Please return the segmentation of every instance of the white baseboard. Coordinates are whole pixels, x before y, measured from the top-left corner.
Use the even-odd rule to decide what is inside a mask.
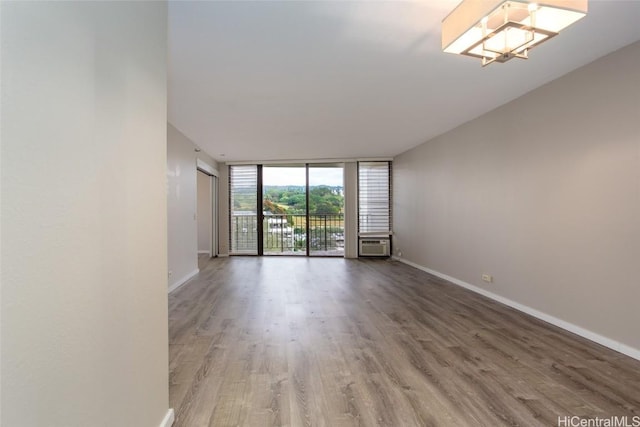
[[[210,254],[210,251],[208,250],[198,250],[198,254]]]
[[[169,408],[164,418],[159,427],[171,427],[173,424],[175,419],[174,408]]]
[[[217,257],[229,257],[229,254],[227,253],[225,254],[218,254]]]
[[[199,269],[196,269],[191,272],[177,281],[170,285],[168,289],[168,293],[170,293],[176,290],[177,289],[192,278],[199,273]]]
[[[508,306],[573,333],[631,357],[640,361],[640,350],[596,333],[525,305],[493,293],[455,278],[412,262],[403,258],[394,256],[393,259],[448,281],[462,287]]]

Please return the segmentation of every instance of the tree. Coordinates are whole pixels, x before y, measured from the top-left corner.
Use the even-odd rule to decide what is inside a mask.
[[[283,214],[287,213],[287,209],[284,207],[279,205],[268,199],[263,200],[263,209],[265,212],[269,212],[273,214]]]
[[[264,188],[265,211],[275,213],[300,214],[306,213],[307,198],[305,194],[306,188],[302,186],[290,186],[286,187],[278,186],[268,186]],[[309,188],[309,212],[312,214],[325,214],[334,215],[341,214],[343,210],[344,199],[342,191],[342,187],[320,186],[314,186]]]
[[[309,207],[310,213],[321,214],[331,214],[335,215],[341,213],[343,208],[343,196],[341,195],[339,187],[320,186],[310,187],[309,198]]]

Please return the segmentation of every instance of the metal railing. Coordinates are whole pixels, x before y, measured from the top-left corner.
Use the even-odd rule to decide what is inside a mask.
[[[309,216],[310,252],[325,252],[328,254],[335,251],[344,252],[344,215],[315,214]]]
[[[257,254],[257,215],[245,214],[234,214],[231,219],[230,242],[231,254]]]
[[[303,214],[265,214],[263,222],[263,250],[265,254],[296,254],[305,255],[307,248],[307,220],[309,224],[309,249],[311,255],[342,255],[344,251],[344,216],[340,214],[312,214],[308,216]],[[231,222],[231,245],[232,253],[240,254],[245,253],[256,253],[257,247],[257,215],[244,215],[232,215]]]

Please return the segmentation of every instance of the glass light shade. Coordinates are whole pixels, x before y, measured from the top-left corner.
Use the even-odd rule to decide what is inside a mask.
[[[485,66],[485,60],[500,58],[500,63],[515,57],[526,58],[529,49],[547,40],[586,15],[587,7],[587,0],[549,0],[538,3],[512,0],[464,0],[443,22],[443,50],[448,53],[459,54],[482,58]]]

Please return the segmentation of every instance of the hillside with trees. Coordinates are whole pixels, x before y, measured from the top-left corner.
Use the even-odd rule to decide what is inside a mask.
[[[270,212],[274,214],[306,214],[306,199],[304,186],[264,186],[263,204],[265,212]],[[343,213],[344,197],[342,187],[323,186],[314,186],[309,188],[309,210],[311,214],[330,214],[335,215]]]

